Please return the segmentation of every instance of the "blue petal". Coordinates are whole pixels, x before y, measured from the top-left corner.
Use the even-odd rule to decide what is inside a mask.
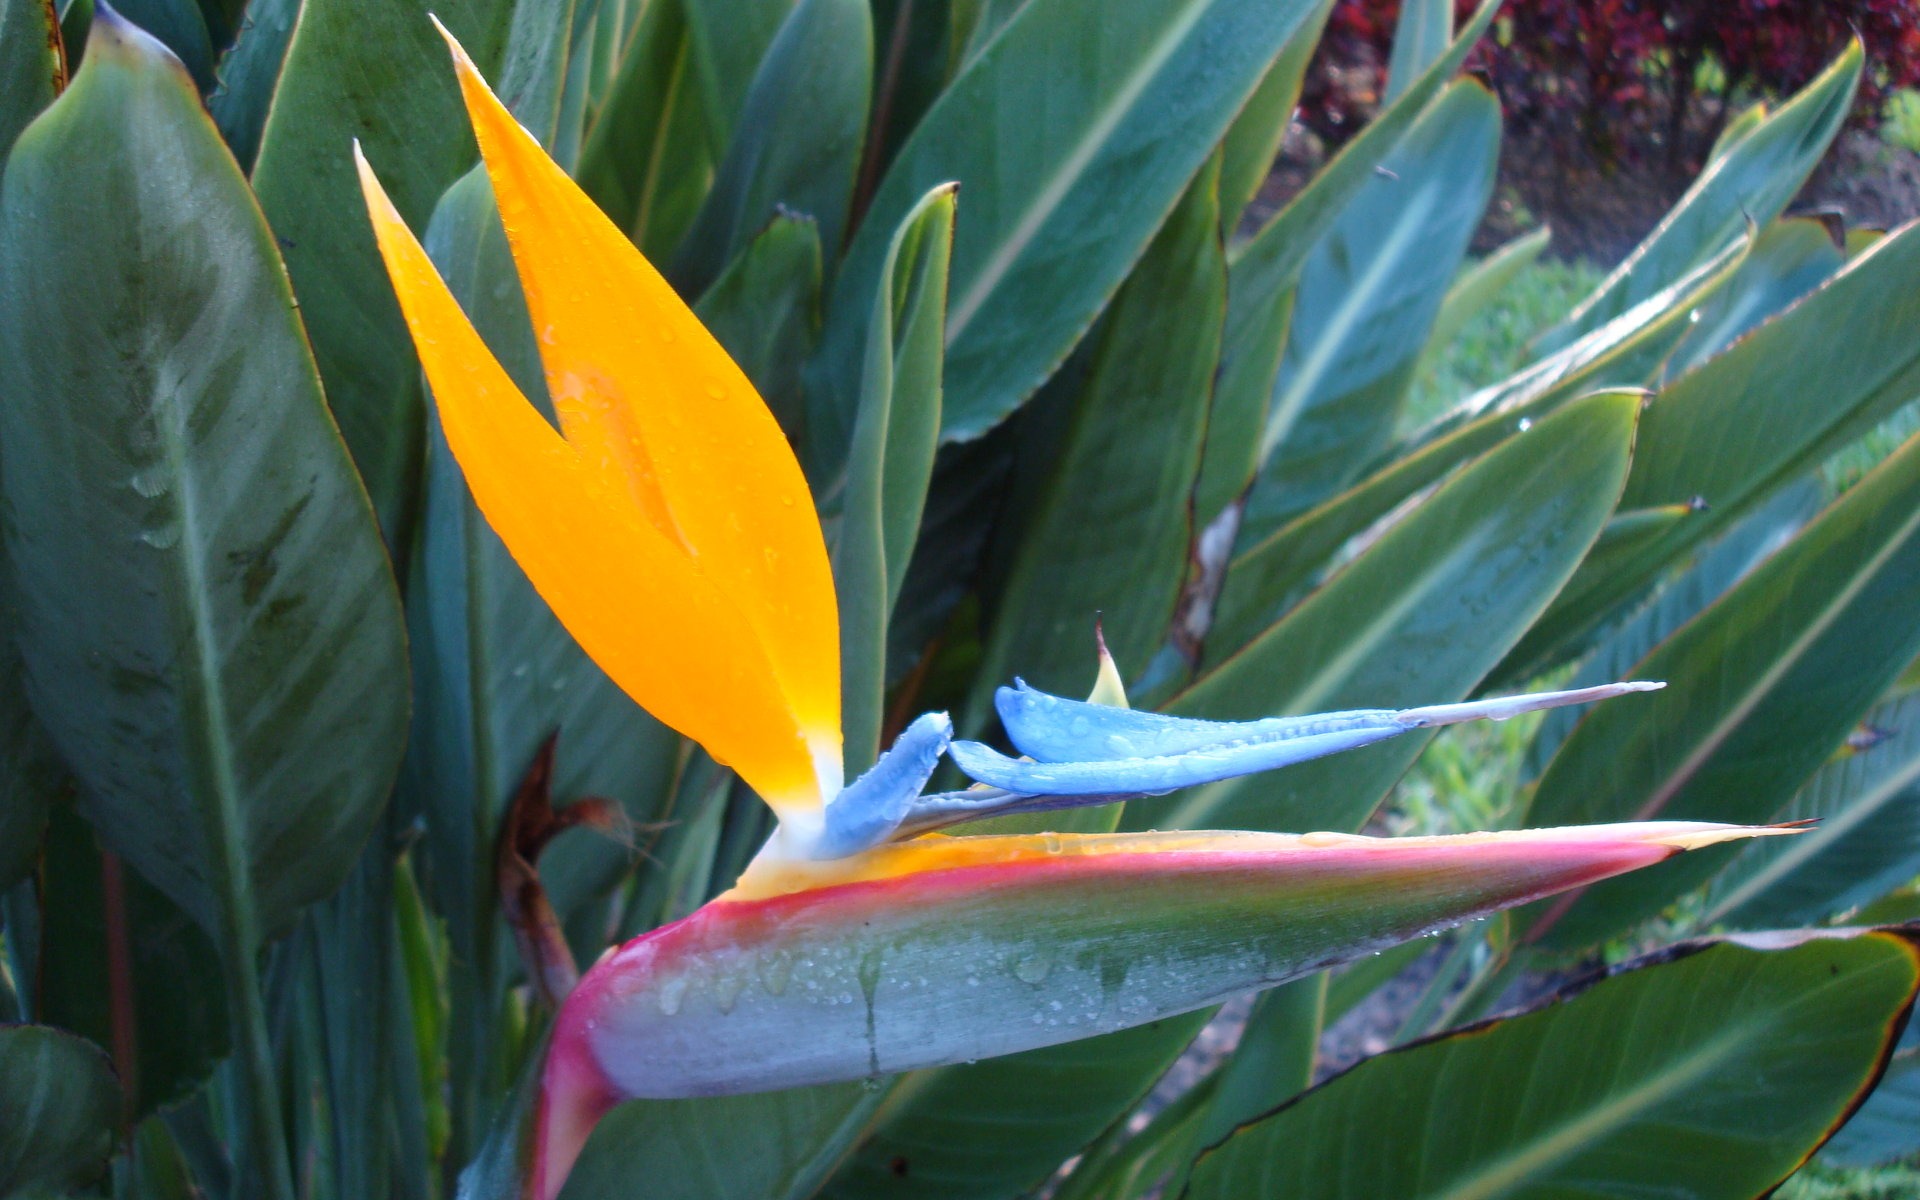
[[[1385,740],[1414,728],[1385,715],[1368,724],[1350,723],[1346,727],[1276,740],[1217,740],[1213,746],[1172,755],[1076,762],[1039,762],[1009,758],[978,742],[955,741],[948,752],[966,775],[997,788],[1034,795],[1123,797],[1160,794],[1182,788],[1276,768]]]
[[[1278,741],[1361,728],[1374,728],[1395,715],[1391,709],[1360,710],[1239,722],[1223,722],[1176,717],[1067,699],[1033,689],[1018,679],[1015,686],[996,691],[996,708],[1012,742],[1024,755],[1043,762],[1082,762],[1164,757],[1217,747],[1224,741],[1258,740]]]
[[[1082,803],[1099,803],[1135,795],[1150,795],[1281,767],[1385,740],[1407,731],[1483,719],[1503,720],[1524,712],[1588,702],[1664,686],[1657,683],[1628,683],[1398,710],[1371,709],[1241,722],[1217,722],[1167,716],[1070,700],[1036,691],[1020,683],[996,693],[996,706],[1013,742],[1029,759],[1012,759],[976,742],[955,742],[948,751],[964,772],[982,784],[1029,796],[1088,797]]]
[[[952,738],[952,725],[947,713],[927,713],[916,719],[868,771],[834,797],[824,811],[825,827],[814,853],[821,858],[837,858],[855,854],[891,839],[912,808]]]

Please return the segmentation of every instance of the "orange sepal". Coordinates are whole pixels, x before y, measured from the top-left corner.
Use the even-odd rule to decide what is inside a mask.
[[[623,479],[638,506],[662,533],[684,545],[708,577],[727,592],[752,628],[792,710],[820,758],[838,760],[840,719],[838,615],[829,560],[806,480],[779,426],[747,377],[654,268],[504,108],[454,39],[448,35],[465,100],[528,303],[550,391],[566,437],[590,467]]]
[[[814,756],[752,628],[728,588],[647,520],[633,499],[545,421],[513,384],[469,321],[356,148],[356,160],[374,232],[435,398],[443,428],[480,510],[565,627],[619,686],[656,717],[705,746],[716,758],[732,767],[779,812],[815,808],[822,802]]]

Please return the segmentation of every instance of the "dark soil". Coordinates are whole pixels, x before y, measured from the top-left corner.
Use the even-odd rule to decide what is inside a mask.
[[[1516,138],[1504,145],[1499,179],[1489,211],[1473,241],[1472,252],[1481,254],[1540,224],[1550,224],[1555,233],[1549,253],[1611,267],[1626,256],[1683,193],[1690,177],[1684,173],[1593,163],[1563,163]],[[1851,227],[1891,229],[1920,216],[1920,154],[1888,145],[1871,133],[1852,131],[1842,135],[1788,211],[1834,211]],[[1328,158],[1325,145],[1310,131],[1296,121],[1276,165],[1249,210],[1242,231],[1259,227],[1305,184]]]

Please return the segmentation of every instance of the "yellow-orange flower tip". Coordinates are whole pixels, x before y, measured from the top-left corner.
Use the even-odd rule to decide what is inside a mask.
[[[619,686],[662,721],[703,744],[716,759],[733,767],[788,822],[807,828],[840,785],[837,656],[831,680],[816,684],[812,705],[797,705],[777,666],[766,620],[752,617],[765,599],[739,583],[724,553],[712,554],[655,520],[622,466],[560,435],[519,392],[473,328],[356,146],[355,158],[375,237],[432,390],[443,429],[480,510],[565,627]],[[836,639],[829,579],[827,640]],[[816,548],[820,537],[808,501],[805,514]],[[796,591],[819,582],[801,570]],[[721,496],[720,522],[731,519]]]
[[[830,564],[807,482],[782,430],[748,378],[659,273],[500,103],[456,40],[443,29],[529,306],[548,383],[565,436],[591,465],[621,479],[641,511],[663,534],[678,541],[732,597],[757,638],[820,767],[820,789],[830,797],[840,781],[840,670],[838,616]]]

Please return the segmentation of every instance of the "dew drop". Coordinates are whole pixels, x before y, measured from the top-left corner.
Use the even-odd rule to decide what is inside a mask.
[[[142,542],[156,549],[167,550],[178,544],[181,534],[181,526],[176,522],[169,521],[143,530],[139,536]]]
[[[1517,421],[1517,427],[1520,432],[1526,432],[1532,428],[1533,422],[1531,418],[1523,417]]]
[[[671,976],[662,983],[657,994],[657,999],[661,1012],[667,1016],[674,1016],[680,1009],[689,985],[688,979],[684,976]]]
[[[129,485],[140,496],[151,499],[166,494],[170,486],[170,481],[167,474],[163,469],[156,467],[151,469],[135,471],[129,480]]]
[[[1040,985],[1048,976],[1051,969],[1051,960],[1046,954],[1034,953],[1020,958],[1014,966],[1013,973],[1021,981],[1031,985]]]

